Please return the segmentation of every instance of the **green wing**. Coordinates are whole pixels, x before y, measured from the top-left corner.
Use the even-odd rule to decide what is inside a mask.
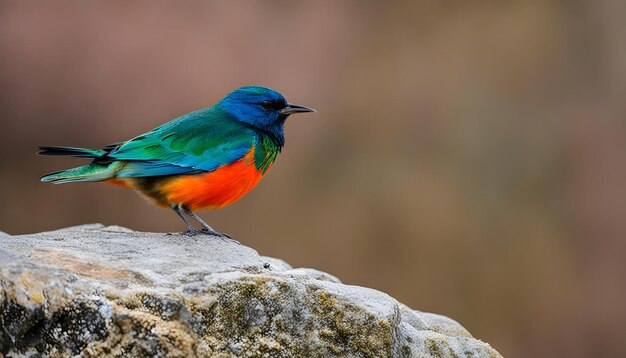
[[[113,150],[108,154],[108,158],[129,162],[117,173],[117,177],[139,177],[196,173],[201,172],[212,171],[222,166],[236,161],[245,156],[253,146],[257,138],[254,130],[234,120],[221,110],[212,107],[184,115],[153,130],[128,141]]]

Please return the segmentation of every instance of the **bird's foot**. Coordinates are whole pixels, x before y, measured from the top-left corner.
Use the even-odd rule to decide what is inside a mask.
[[[198,235],[208,235],[213,236],[228,242],[233,242],[237,244],[241,244],[238,241],[231,238],[230,235],[213,230],[212,230],[204,228],[203,229],[197,230],[196,229],[192,230],[188,230],[182,234],[191,237]]]
[[[230,235],[206,228],[199,230],[201,233],[214,236],[228,242],[232,242],[237,244],[241,244],[236,240],[232,239]]]

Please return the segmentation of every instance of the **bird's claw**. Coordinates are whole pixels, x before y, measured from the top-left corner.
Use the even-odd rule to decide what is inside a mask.
[[[206,229],[202,229],[199,231],[205,234],[215,236],[227,242],[232,242],[237,244],[241,244],[236,240],[232,239],[230,235],[213,230]]]
[[[241,244],[236,240],[232,239],[230,235],[213,230],[209,230],[209,229],[204,228],[200,230],[188,230],[182,234],[191,237],[198,235],[208,235],[213,236],[228,242],[233,242],[237,244]]]
[[[230,239],[231,238],[228,234],[222,233],[217,231],[204,228],[198,231],[204,234],[215,236],[222,238]]]

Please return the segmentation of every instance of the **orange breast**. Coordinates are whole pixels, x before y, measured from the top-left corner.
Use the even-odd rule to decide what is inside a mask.
[[[182,203],[192,210],[204,208],[216,209],[233,203],[255,187],[262,178],[262,173],[257,170],[253,162],[254,154],[253,148],[239,161],[220,167],[214,171],[203,174],[191,175],[182,175],[163,184],[159,190],[170,203]]]

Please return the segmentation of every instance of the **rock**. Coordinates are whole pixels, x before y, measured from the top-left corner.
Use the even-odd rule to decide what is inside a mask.
[[[255,250],[230,241],[208,236],[187,237],[175,234],[141,233],[118,227],[87,225],[50,232],[20,236],[0,235],[0,356],[11,357],[39,356],[186,357],[208,356],[227,357],[296,357],[315,356],[397,357],[501,357],[490,345],[474,338],[458,323],[446,317],[412,310],[384,293],[371,289],[343,284],[334,276],[312,269],[293,269],[281,260],[259,256]]]

